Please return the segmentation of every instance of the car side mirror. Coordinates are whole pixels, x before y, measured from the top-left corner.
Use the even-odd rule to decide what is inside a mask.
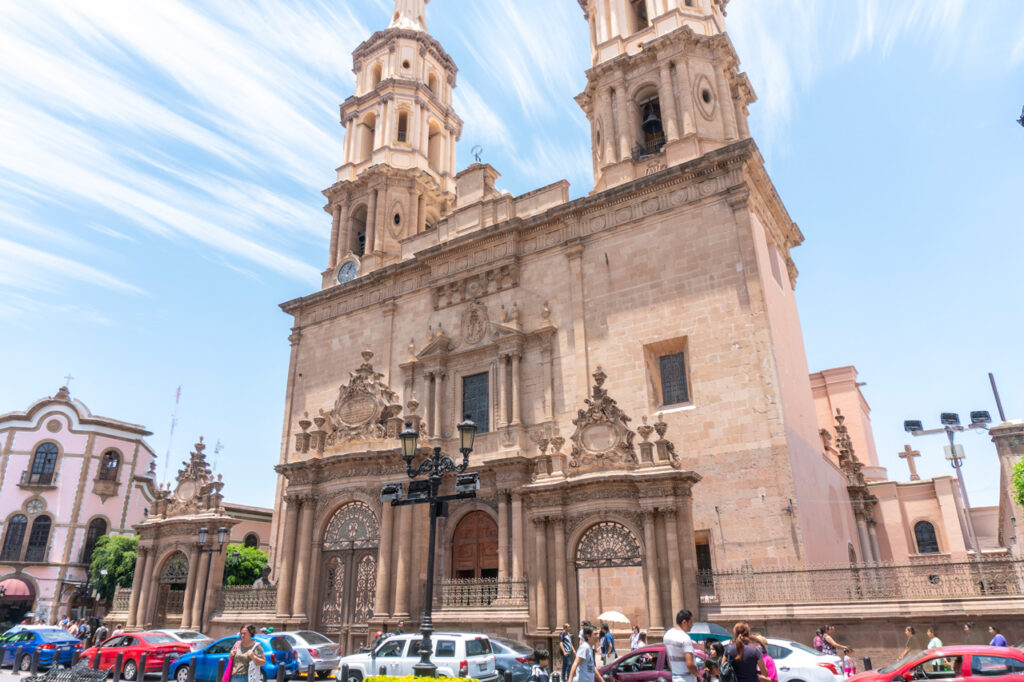
[[[907,677],[903,675],[896,675],[891,678],[891,682],[907,682]]]

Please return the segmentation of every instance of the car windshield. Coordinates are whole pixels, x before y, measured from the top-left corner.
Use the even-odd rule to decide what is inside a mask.
[[[206,637],[198,632],[181,630],[183,631],[176,631],[172,633],[182,640],[187,640],[206,639]]]
[[[313,631],[299,631],[297,634],[303,638],[307,643],[315,645],[322,644],[333,644],[332,640],[317,632]]]
[[[478,638],[466,640],[466,652],[467,656],[472,656],[490,654],[492,654],[489,639],[482,637]]]
[[[811,647],[804,644],[798,642],[794,642],[790,641],[787,645],[803,652],[812,654],[818,656],[824,656],[825,654],[816,650]]]
[[[882,674],[891,673],[906,663],[917,658],[923,654],[923,651],[917,651],[909,654],[891,665],[884,668],[881,668],[877,671]]]
[[[52,630],[42,630],[36,631],[40,638],[47,642],[64,641],[69,641],[75,639],[65,631],[57,629]]]
[[[533,649],[522,643],[512,640],[501,638],[492,638],[489,640],[492,644],[494,643],[514,653],[523,654],[533,654]]]
[[[139,637],[144,641],[151,644],[170,643],[177,641],[174,637],[168,634],[162,633],[147,633]]]

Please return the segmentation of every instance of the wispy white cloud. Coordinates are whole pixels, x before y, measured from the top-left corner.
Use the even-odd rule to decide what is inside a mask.
[[[54,291],[61,280],[95,285],[112,290],[137,294],[147,293],[138,287],[91,266],[16,242],[0,237],[0,285],[12,289]]]

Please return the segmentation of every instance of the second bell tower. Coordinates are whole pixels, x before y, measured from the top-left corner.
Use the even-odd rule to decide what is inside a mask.
[[[738,72],[739,59],[725,32],[724,20],[726,0],[579,0],[590,27],[592,62],[585,91],[576,98],[591,123],[595,193],[700,156],[715,149],[748,137],[747,106],[756,99],[745,74]]]
[[[451,57],[425,29],[425,0],[397,0],[389,28],[377,32],[353,52],[353,70],[356,76],[356,92],[341,105],[341,124],[345,127],[344,162],[337,170],[337,182],[323,192],[329,201],[324,209],[333,216],[328,267],[323,274],[324,289],[399,260],[402,240],[431,228],[454,200],[455,145],[461,134],[462,122],[451,107],[457,69]]]

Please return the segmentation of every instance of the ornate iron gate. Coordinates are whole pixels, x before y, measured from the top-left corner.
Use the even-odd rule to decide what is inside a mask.
[[[320,615],[320,626],[325,632],[345,634],[355,631],[365,631],[367,621],[372,617],[376,590],[376,576],[379,527],[376,516],[368,506],[360,502],[353,502],[345,505],[336,511],[326,528],[323,541],[322,604]]]

